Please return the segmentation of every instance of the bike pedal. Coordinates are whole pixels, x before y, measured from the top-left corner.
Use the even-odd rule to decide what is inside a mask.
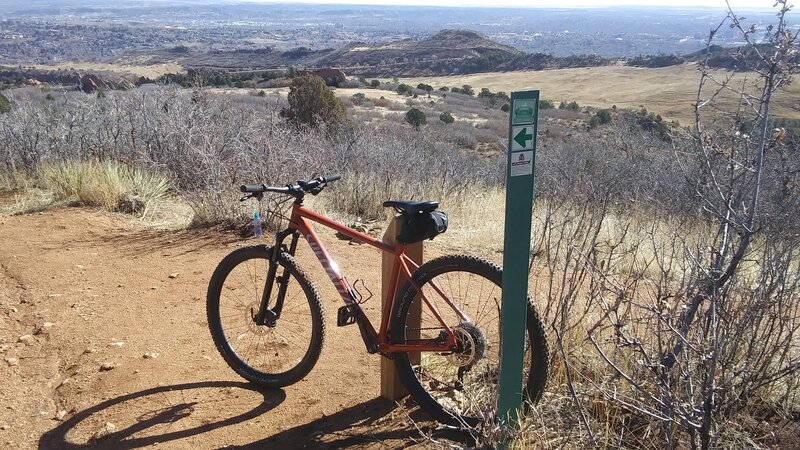
[[[337,319],[337,326],[341,327],[349,325],[356,323],[357,317],[357,311],[354,305],[346,305],[338,308]]]

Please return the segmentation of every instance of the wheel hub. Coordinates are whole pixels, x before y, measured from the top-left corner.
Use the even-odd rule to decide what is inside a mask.
[[[256,321],[255,316],[257,314],[259,306],[260,306],[259,302],[253,302],[245,308],[246,322],[248,324],[248,328],[251,333],[258,335],[263,335],[267,333],[269,328],[268,326],[259,326]]]
[[[483,332],[475,325],[468,322],[463,322],[453,329],[456,340],[456,349],[449,357],[451,363],[461,368],[469,368],[479,361],[485,356],[488,345],[487,340]]]

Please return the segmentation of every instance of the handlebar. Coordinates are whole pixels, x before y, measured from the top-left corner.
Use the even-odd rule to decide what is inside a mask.
[[[241,199],[243,200],[255,196],[260,197],[265,192],[273,192],[293,196],[298,199],[302,199],[307,192],[313,195],[317,195],[326,187],[328,183],[341,179],[340,175],[336,174],[323,177],[322,176],[308,180],[300,180],[295,184],[291,184],[281,187],[277,187],[267,186],[263,184],[245,184],[240,186],[240,192],[252,194]]]
[[[240,186],[240,191],[246,193],[260,193],[265,192],[267,186],[260,184],[256,185],[252,184],[247,184]]]

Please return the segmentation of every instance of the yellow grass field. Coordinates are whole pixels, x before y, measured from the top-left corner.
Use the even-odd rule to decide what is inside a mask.
[[[107,72],[147,77],[153,79],[168,73],[179,73],[185,71],[182,66],[176,63],[148,65],[140,65],[135,63],[127,64],[94,63],[90,62],[65,62],[52,65],[39,65],[33,64],[24,66],[44,70],[56,70],[60,69],[69,70],[75,70],[88,73],[102,73]]]
[[[644,107],[669,120],[677,120],[683,125],[691,125],[694,119],[692,105],[696,99],[697,88],[700,77],[696,64],[686,64],[657,69],[622,66],[622,65],[537,71],[496,72],[462,75],[401,78],[400,81],[415,86],[420,83],[430,84],[437,89],[442,86],[457,87],[467,84],[479,92],[481,88],[487,88],[494,92],[503,91],[508,93],[515,90],[539,89],[543,98],[556,102],[577,100],[578,104],[601,108],[617,107],[636,109]],[[90,72],[109,72],[126,73],[154,78],[166,73],[184,72],[183,68],[178,64],[139,65],[137,60],[128,64],[110,64],[67,62],[57,65],[39,65],[31,66],[41,69],[74,69]],[[800,84],[795,83],[787,86],[779,93],[773,108],[773,116],[800,120]],[[732,86],[741,87],[744,81],[751,93],[755,92],[754,83],[757,77],[751,74],[735,74]],[[720,97],[718,105],[730,111],[740,99],[729,91]],[[362,89],[339,89],[338,95],[348,97],[353,93],[362,92],[372,97]],[[401,102],[406,98],[394,93],[382,92],[386,99]],[[723,80],[728,74],[723,71],[715,71],[715,76]],[[289,89],[264,89],[268,92],[288,90]]]
[[[695,101],[700,76],[695,64],[687,64],[654,69],[622,66],[613,66],[536,71],[500,72],[450,76],[404,78],[400,81],[415,86],[420,83],[430,84],[437,89],[442,86],[454,87],[469,84],[478,92],[483,88],[488,88],[493,92],[532,89],[540,89],[542,98],[556,102],[576,100],[580,105],[606,108],[616,105],[622,108],[637,108],[644,106],[649,110],[660,114],[666,119],[679,120],[682,125],[690,125],[693,121],[692,105]],[[800,119],[800,86],[796,83],[787,86],[778,96],[773,112],[776,117]],[[728,93],[720,102],[722,107],[731,107],[739,100],[734,96]],[[754,74],[736,74],[734,85],[742,86],[742,81],[756,79]],[[725,72],[719,71],[714,74],[720,77],[725,77]]]

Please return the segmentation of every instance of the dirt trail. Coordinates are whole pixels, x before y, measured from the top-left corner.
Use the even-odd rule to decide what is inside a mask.
[[[248,243],[232,233],[205,231],[164,232],[148,229],[123,216],[88,209],[64,208],[29,215],[0,217],[0,380],[0,447],[7,448],[193,448],[369,448],[428,447],[412,441],[421,437],[409,416],[426,432],[436,427],[409,400],[398,406],[379,398],[379,357],[366,354],[356,327],[335,328],[338,297],[306,246],[299,251],[299,261],[321,290],[326,308],[327,336],[321,359],[307,379],[285,389],[258,391],[245,384],[224,363],[212,345],[205,318],[205,292],[212,270],[226,253]],[[362,277],[375,293],[380,290],[380,258],[373,249],[336,240],[332,235],[322,235],[346,274]],[[381,302],[376,296],[367,305],[371,317],[377,313]]]

